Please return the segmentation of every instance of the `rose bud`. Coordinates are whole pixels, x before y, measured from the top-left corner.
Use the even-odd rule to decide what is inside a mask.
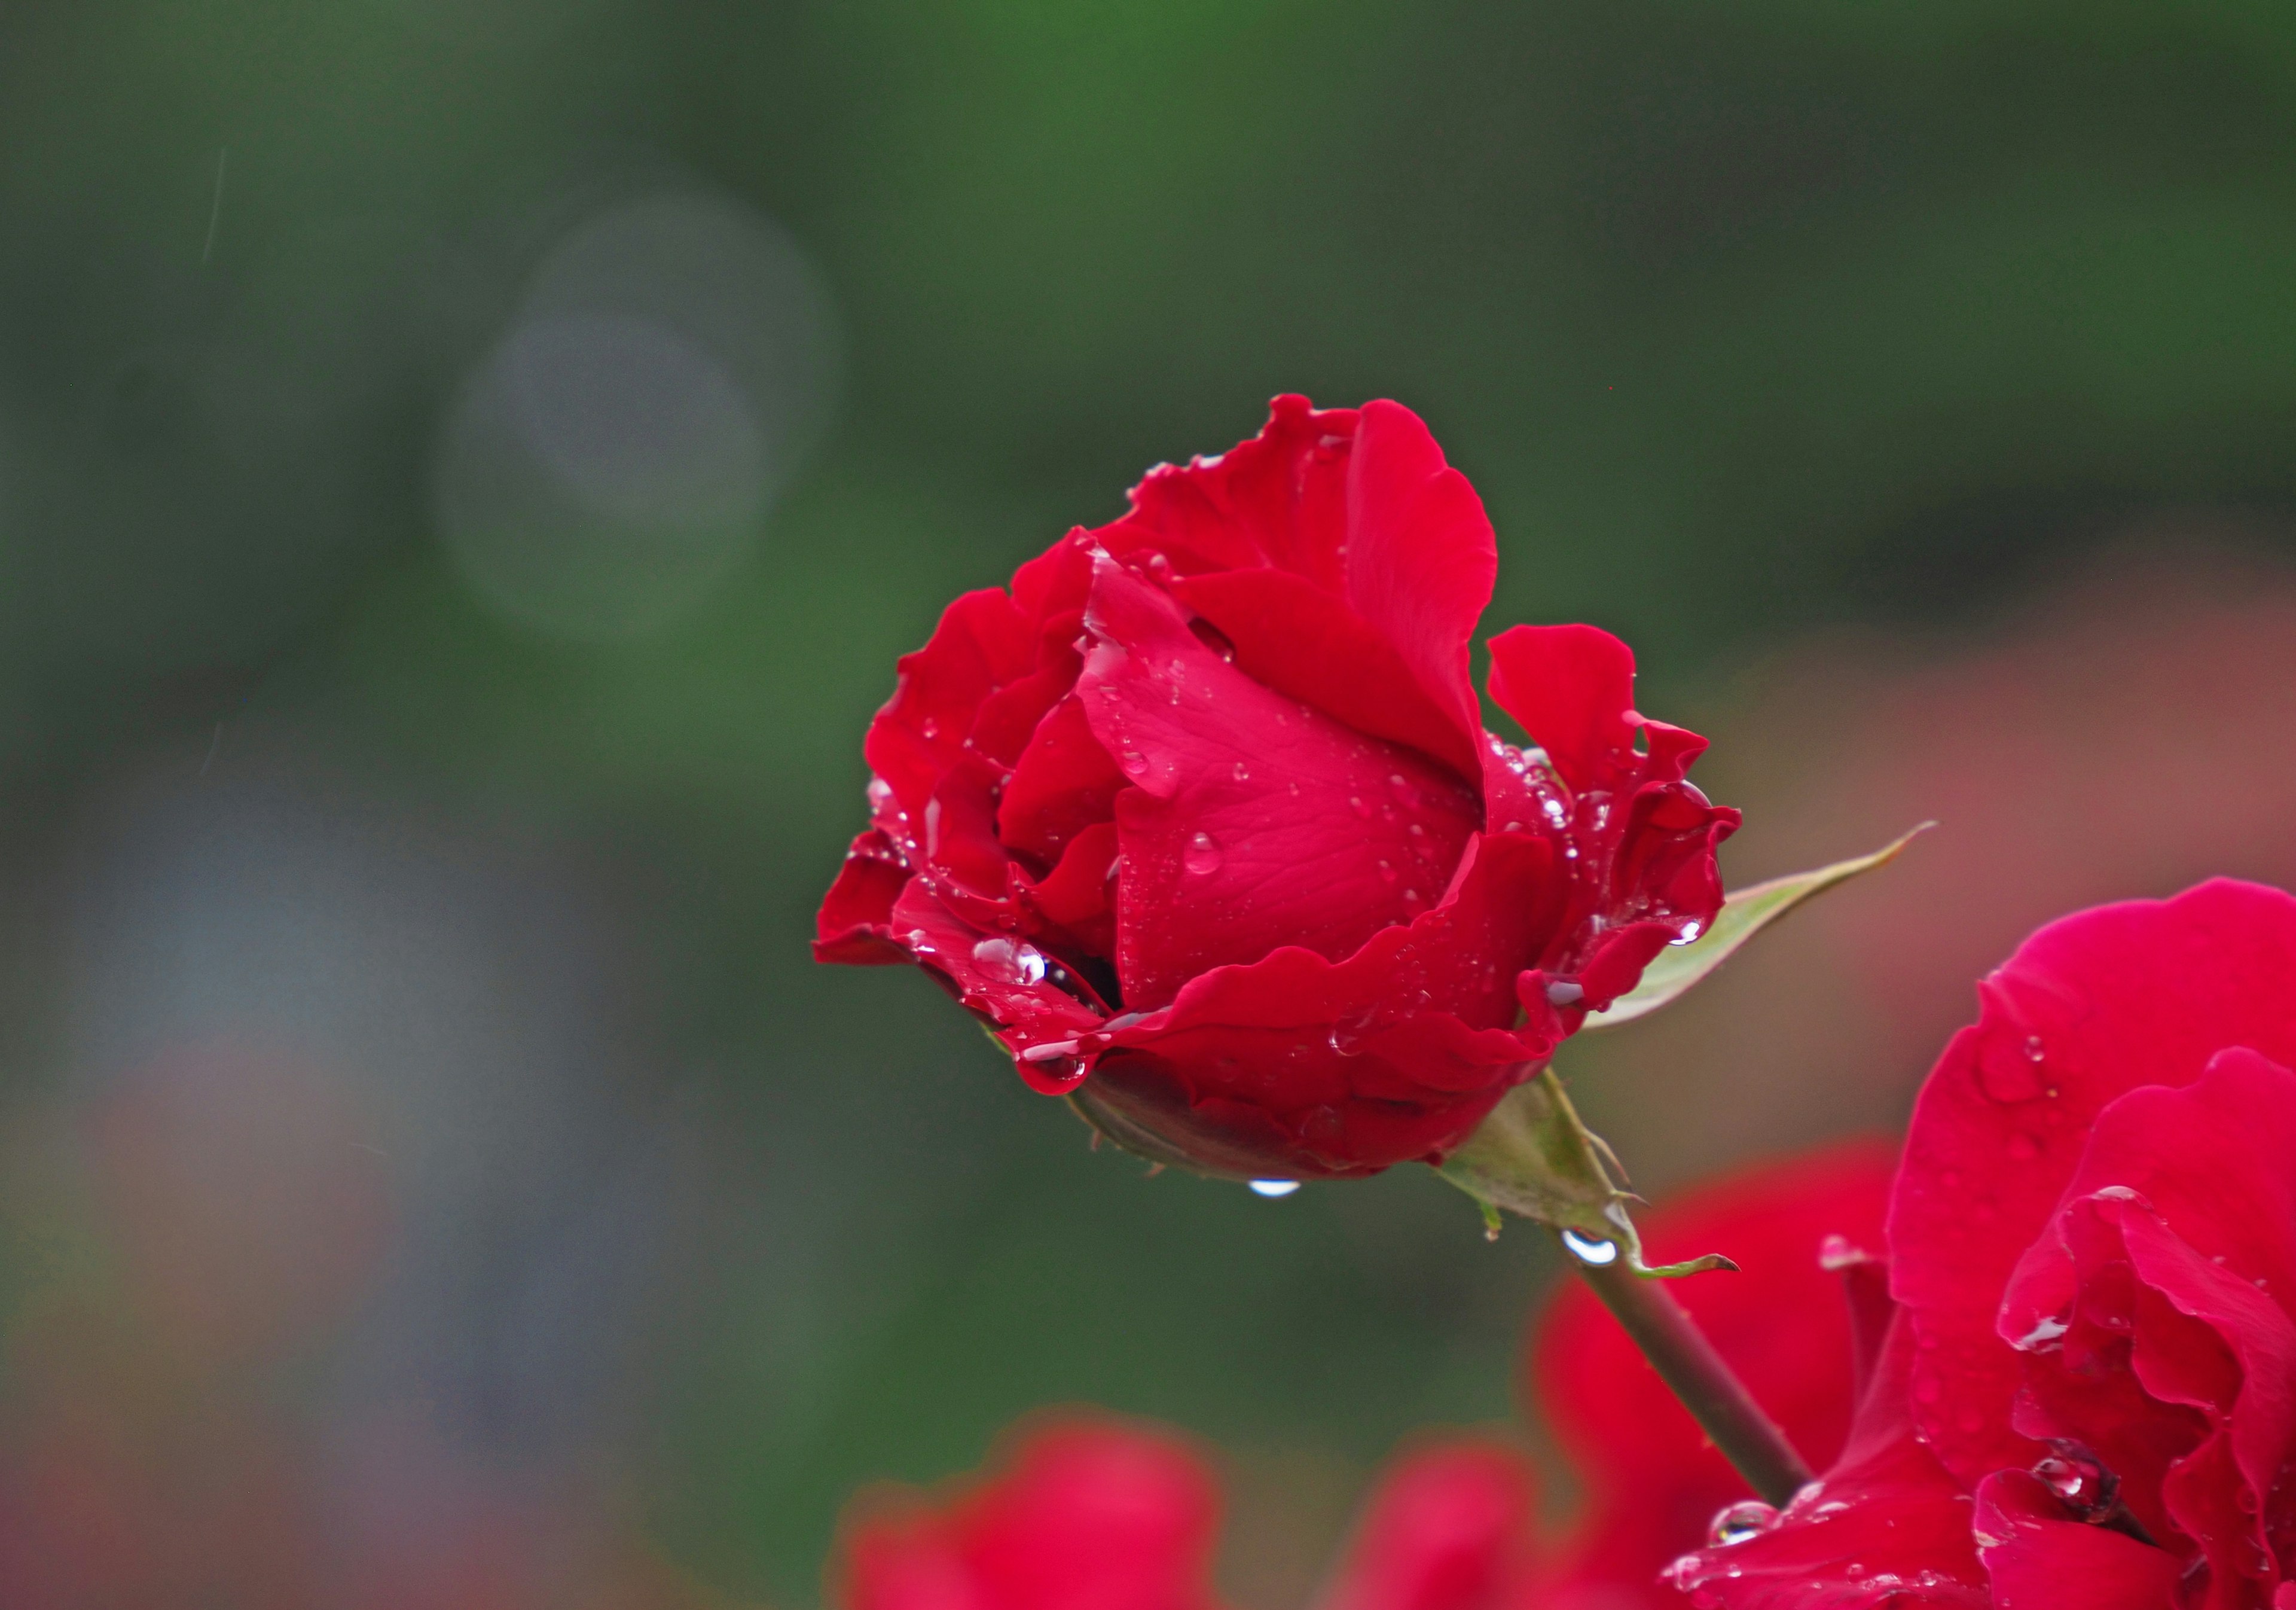
[[[900,661],[898,686],[867,735],[872,817],[821,909],[816,954],[825,961],[918,964],[988,1023],[1033,1088],[1069,1097],[1099,1129],[1141,1154],[1233,1178],[1365,1176],[1406,1159],[1440,1160],[1581,1021],[1631,987],[1660,948],[1702,932],[1723,899],[1713,852],[1739,820],[1683,779],[1704,740],[1633,711],[1631,651],[1592,627],[1513,628],[1490,642],[1489,692],[1540,746],[1523,750],[1485,730],[1469,669],[1470,637],[1496,578],[1496,541],[1478,497],[1414,415],[1390,401],[1326,412],[1285,396],[1259,436],[1223,456],[1151,471],[1115,523],[1071,532],[996,588],[955,600],[925,647]]]

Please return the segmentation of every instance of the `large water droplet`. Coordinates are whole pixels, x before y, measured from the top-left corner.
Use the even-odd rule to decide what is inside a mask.
[[[1239,760],[1233,766],[1232,774],[1235,781],[1243,782],[1249,780],[1250,773],[1248,763]]]
[[[1190,839],[1183,853],[1183,863],[1186,871],[1194,875],[1208,875],[1217,870],[1222,863],[1222,853],[1217,842],[1206,832],[1197,831]]]
[[[1576,981],[1557,979],[1550,982],[1545,986],[1545,993],[1551,1005],[1561,1007],[1575,1005],[1583,1000],[1585,993],[1583,986]]]
[[[1249,1188],[1257,1195],[1265,1198],[1276,1199],[1290,1195],[1300,1188],[1300,1182],[1293,1179],[1264,1179],[1249,1181]]]
[[[1613,1263],[1618,1259],[1619,1248],[1614,1242],[1587,1236],[1574,1229],[1565,1228],[1561,1233],[1561,1238],[1569,1251],[1581,1261],[1592,1266],[1602,1267]]]
[[[1668,942],[1675,946],[1686,946],[1695,941],[1704,931],[1702,924],[1694,919],[1682,924],[1677,936]]]
[[[972,951],[973,961],[982,974],[994,982],[1013,985],[1033,985],[1044,980],[1047,965],[1046,957],[1032,946],[1001,935],[993,935],[977,941]]]
[[[1747,1499],[1730,1505],[1716,1514],[1710,1524],[1707,1540],[1711,1547],[1726,1547],[1746,1541],[1773,1529],[1778,1522],[1778,1512],[1773,1506],[1757,1499]]]
[[[2054,1452],[2032,1466],[2032,1474],[2083,1520],[2097,1518],[2114,1507],[2119,1499],[2119,1479],[2088,1449],[2077,1442],[2052,1439],[2050,1445]]]
[[[883,809],[890,803],[893,798],[893,791],[890,784],[881,777],[873,776],[868,783],[865,793],[867,800],[873,810]]]
[[[2046,1048],[2041,1037],[2036,1034],[2028,1036],[2023,1047],[2026,1057],[2037,1065],[2045,1060]]]

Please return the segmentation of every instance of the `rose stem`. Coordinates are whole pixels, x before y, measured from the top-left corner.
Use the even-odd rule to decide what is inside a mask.
[[[1599,1267],[1570,1256],[1573,1264],[1717,1448],[1764,1501],[1782,1508],[1813,1474],[1778,1427],[1755,1401],[1661,1280],[1637,1276],[1619,1262]]]

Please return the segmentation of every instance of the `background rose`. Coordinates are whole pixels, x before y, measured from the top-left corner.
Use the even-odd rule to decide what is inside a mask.
[[[1843,1460],[1767,1534],[1686,1563],[1680,1578],[1732,1610],[1835,1606],[1862,1581],[1867,1600],[1949,1604],[1992,1601],[2034,1610],[2285,1609],[2296,1554],[2296,898],[2257,885],[2217,880],[2170,900],[2103,907],[2050,924],[1980,986],[1980,1020],[1957,1035],[1923,1090],[1908,1138],[1889,1223],[1892,1290],[1901,1304],[1887,1357]]]
[[[1704,741],[1633,711],[1630,651],[1594,628],[1513,628],[1491,643],[1491,693],[1543,747],[1523,751],[1485,731],[1469,676],[1470,637],[1496,578],[1496,543],[1480,502],[1414,415],[1391,402],[1324,412],[1282,397],[1260,436],[1224,456],[1151,473],[1122,521],[1068,537],[1017,571],[1011,592],[980,590],[954,603],[869,730],[872,817],[820,912],[817,953],[826,961],[916,961],[992,1024],[1036,1088],[1066,1094],[1128,1146],[1216,1172],[1321,1176],[1366,1173],[1411,1157],[1439,1157],[1583,1017],[1629,987],[1660,946],[1699,932],[1722,898],[1712,850],[1738,821],[1682,779]]]

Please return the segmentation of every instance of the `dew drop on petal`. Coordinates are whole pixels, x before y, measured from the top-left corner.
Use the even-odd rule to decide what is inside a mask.
[[[996,982],[1013,985],[1035,985],[1045,979],[1047,965],[1046,957],[1032,946],[1002,935],[993,935],[978,941],[972,949],[972,960],[983,975]]]
[[[1382,881],[1391,884],[1398,881],[1399,875],[1390,863],[1382,859],[1377,863],[1377,870]]]
[[[2043,1039],[2038,1035],[2029,1035],[2024,1044],[2024,1054],[2029,1060],[2037,1064],[2044,1061],[2046,1053]]]
[[[1368,819],[1371,814],[1371,809],[1360,797],[1351,796],[1349,801],[1349,807],[1359,817]]]
[[[1557,979],[1550,982],[1545,986],[1545,994],[1551,1005],[1561,1007],[1575,1005],[1583,1000],[1585,993],[1583,986],[1576,981]]]
[[[1218,846],[1208,833],[1198,831],[1191,837],[1183,854],[1183,864],[1188,873],[1201,875],[1208,875],[1217,870],[1222,863],[1222,854]]]
[[[921,722],[919,730],[921,735],[926,741],[931,742],[939,736],[939,727],[937,719],[927,717]]]
[[[1233,767],[1233,776],[1235,781],[1243,782],[1249,780],[1250,773],[1248,763],[1238,760]]]
[[[881,809],[890,804],[893,798],[893,792],[890,784],[881,777],[873,776],[866,787],[866,798],[873,809]]]
[[[1746,1541],[1773,1529],[1778,1522],[1778,1512],[1773,1506],[1757,1499],[1747,1499],[1730,1505],[1716,1514],[1710,1524],[1707,1540],[1710,1547],[1726,1547]]]
[[[1278,1199],[1291,1195],[1300,1188],[1300,1182],[1293,1179],[1264,1179],[1249,1181],[1249,1188],[1255,1194],[1264,1198]]]

